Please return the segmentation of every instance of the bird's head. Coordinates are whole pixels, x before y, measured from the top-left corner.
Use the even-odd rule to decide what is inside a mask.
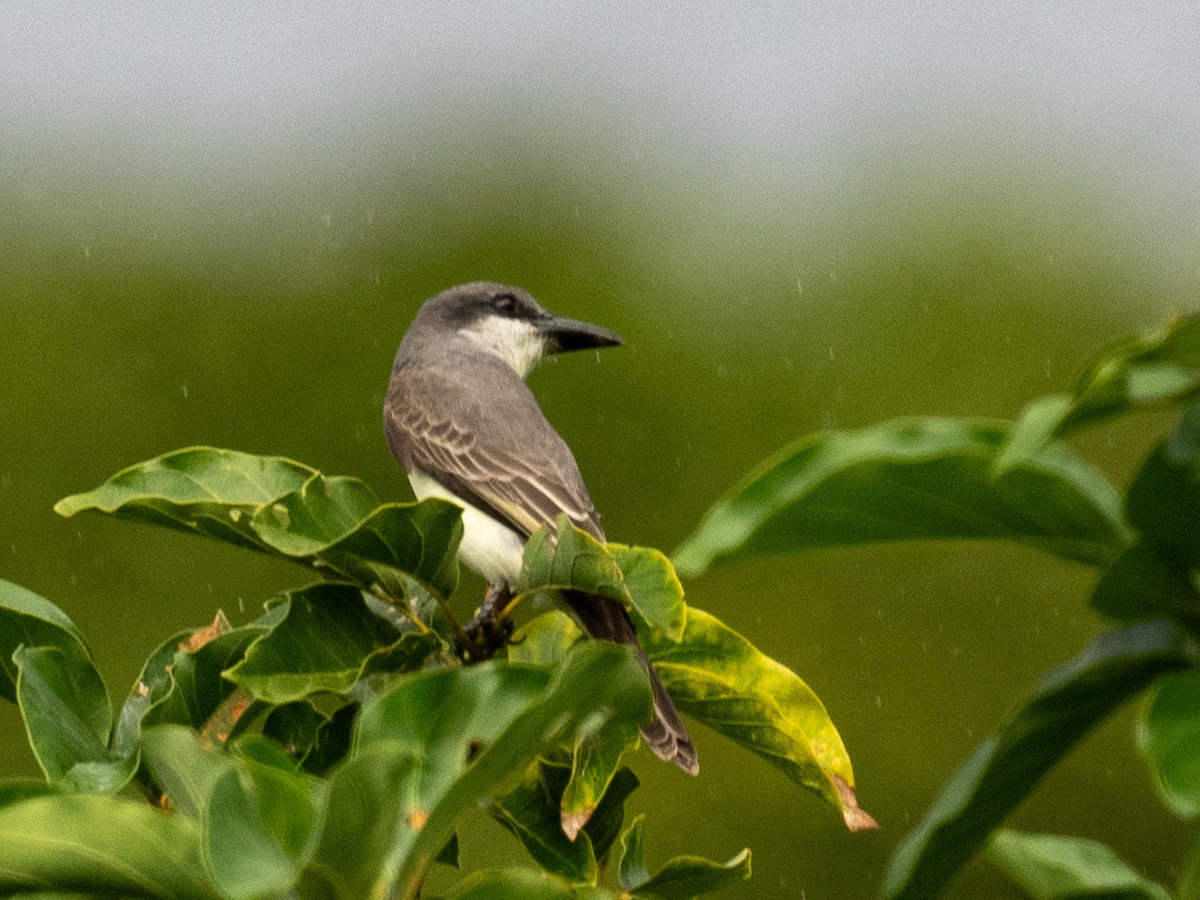
[[[487,282],[474,282],[453,287],[428,300],[421,308],[410,332],[421,330],[427,335],[458,336],[464,337],[499,357],[523,379],[543,356],[568,351],[619,345],[624,342],[616,333],[602,327],[556,315],[543,307],[527,292],[520,288]]]

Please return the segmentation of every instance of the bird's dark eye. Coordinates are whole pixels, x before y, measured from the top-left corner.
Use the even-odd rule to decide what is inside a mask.
[[[511,315],[517,311],[518,307],[518,303],[515,297],[510,294],[501,294],[492,298],[492,306],[495,311],[505,315]]]

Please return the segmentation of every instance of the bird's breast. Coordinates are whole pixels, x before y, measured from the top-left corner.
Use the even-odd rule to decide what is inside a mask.
[[[492,584],[502,581],[510,585],[515,584],[521,571],[525,539],[519,533],[451,492],[431,476],[416,470],[408,470],[407,475],[416,496],[422,500],[433,497],[447,500],[463,508],[463,536],[458,552],[460,561]]]

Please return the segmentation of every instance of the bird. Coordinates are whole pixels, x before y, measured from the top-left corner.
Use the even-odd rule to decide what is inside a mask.
[[[524,379],[543,357],[564,352],[622,345],[622,339],[609,329],[551,313],[522,288],[479,280],[449,288],[423,302],[397,349],[383,408],[384,431],[390,451],[404,469],[417,499],[440,498],[462,506],[463,536],[458,550],[459,560],[489,583],[486,598],[477,622],[508,599],[520,573],[525,543],[542,526],[553,528],[560,513],[600,543],[607,539],[571,448],[548,421]],[[697,753],[681,716],[637,637],[627,610],[613,599],[580,591],[563,591],[563,599],[589,637],[629,646],[648,675],[653,697],[653,719],[639,728],[652,752],[694,776],[699,770]]]

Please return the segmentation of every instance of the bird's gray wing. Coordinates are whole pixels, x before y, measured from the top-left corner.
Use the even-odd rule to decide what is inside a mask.
[[[597,514],[570,449],[545,418],[525,383],[515,377],[492,383],[486,403],[467,393],[456,380],[434,373],[417,373],[393,378],[384,407],[384,425],[390,449],[405,468],[423,471],[455,494],[527,537],[544,524],[553,527],[559,513],[566,513],[572,522],[599,539],[604,540]]]

